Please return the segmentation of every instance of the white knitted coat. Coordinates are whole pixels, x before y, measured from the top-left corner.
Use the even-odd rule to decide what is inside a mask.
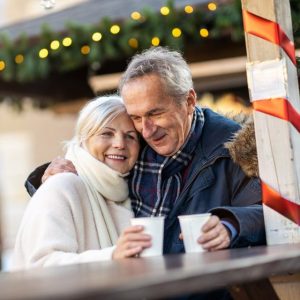
[[[12,262],[11,269],[21,269],[39,266],[49,266],[76,263],[107,260],[111,259],[113,247],[101,249],[98,236],[96,225],[94,221],[92,209],[89,201],[87,191],[80,177],[71,173],[62,173],[53,176],[46,181],[38,190],[29,203],[19,229],[18,233]],[[132,216],[132,212],[124,207],[110,201],[106,201],[107,205],[117,229],[118,235],[127,226],[129,225],[129,221]]]

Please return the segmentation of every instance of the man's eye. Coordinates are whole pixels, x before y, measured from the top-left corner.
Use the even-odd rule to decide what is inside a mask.
[[[151,114],[150,118],[151,117],[158,117],[162,115],[162,112],[159,112]]]

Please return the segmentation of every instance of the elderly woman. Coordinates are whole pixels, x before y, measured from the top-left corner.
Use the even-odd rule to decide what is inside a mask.
[[[17,236],[12,265],[13,269],[27,268],[37,266],[47,266],[122,258],[133,256],[139,253],[146,247],[150,246],[150,237],[140,233],[140,228],[136,226],[129,227],[129,220],[133,215],[131,210],[126,177],[135,164],[139,150],[139,138],[131,120],[128,116],[121,98],[113,95],[106,97],[100,97],[88,103],[80,113],[77,123],[74,137],[67,145],[66,158],[72,161],[78,172],[78,176],[72,173],[61,173],[49,178],[35,194],[28,205]]]

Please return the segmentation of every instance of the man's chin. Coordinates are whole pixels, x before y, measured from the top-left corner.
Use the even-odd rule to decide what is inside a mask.
[[[164,156],[168,157],[173,155],[177,152],[175,151],[171,151],[174,149],[169,149],[171,148],[165,146],[161,146],[149,145],[155,152],[162,156]]]

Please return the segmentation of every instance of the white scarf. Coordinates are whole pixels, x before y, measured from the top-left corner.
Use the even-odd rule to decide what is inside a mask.
[[[122,174],[112,169],[95,158],[85,150],[77,145],[70,145],[66,154],[66,159],[71,160],[75,167],[86,188],[91,206],[98,234],[99,242],[101,248],[109,247],[115,244],[118,237],[117,230],[107,206],[105,199],[113,201],[125,206],[126,208],[130,208],[130,201],[128,197],[128,186]]]

